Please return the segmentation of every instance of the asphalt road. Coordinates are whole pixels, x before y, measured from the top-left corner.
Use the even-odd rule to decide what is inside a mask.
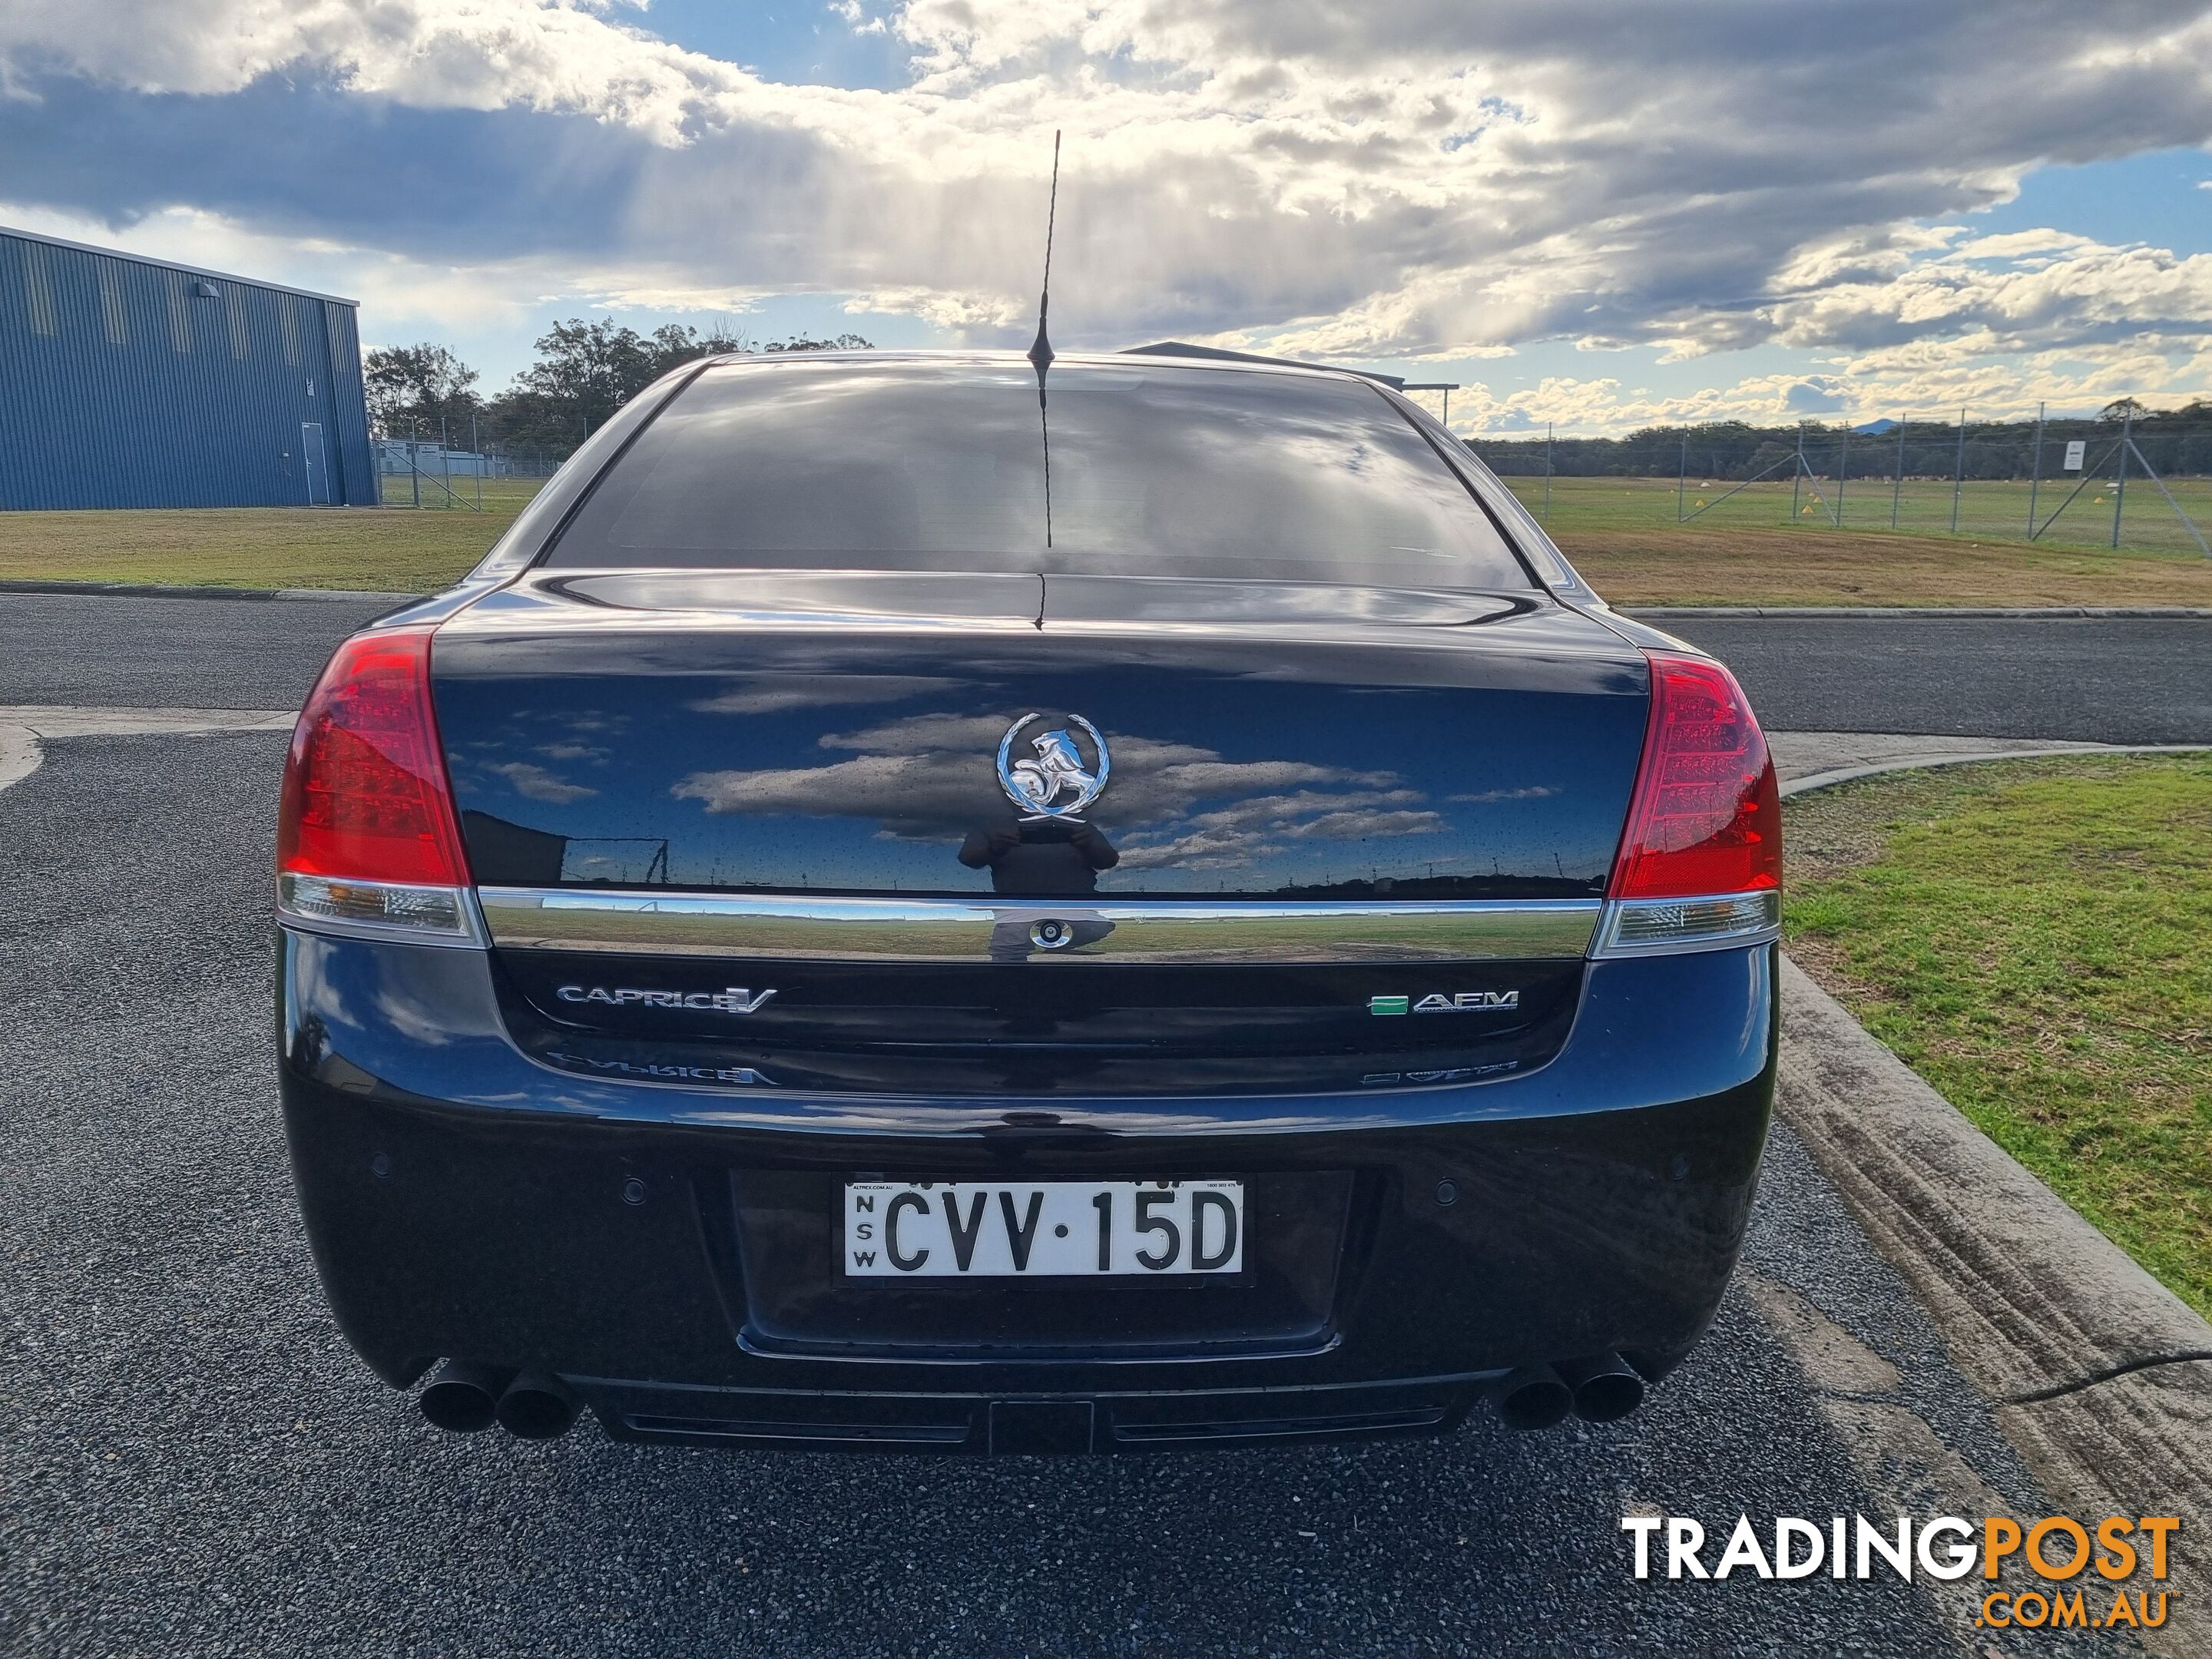
[[[2212,619],[1744,619],[1685,621],[1676,630],[1734,666],[1767,726],[1776,730],[1912,732],[2150,743],[2212,741]],[[337,641],[386,606],[332,601],[238,601],[0,594],[0,702],[275,708],[296,708]]]
[[[1909,1297],[1786,1132],[1776,1131],[1744,1271],[1712,1335],[1642,1413],[1624,1423],[1516,1436],[1485,1419],[1445,1441],[1113,1459],[959,1461],[712,1452],[615,1444],[590,1423],[551,1445],[441,1435],[351,1358],[322,1304],[291,1194],[271,1073],[266,879],[281,735],[64,739],[0,801],[0,1653],[796,1654],[1955,1653],[1972,1631],[1972,1602],[1895,1580],[1636,1583],[1620,1518],[1631,1509],[1699,1516],[1718,1542],[1737,1516],[1941,1513],[1882,1423],[1902,1422],[1994,1491],[1950,1499],[2043,1514],[2034,1486]],[[1776,1330],[1810,1320],[1819,1340],[1792,1346]]]
[[[184,599],[0,592],[0,704],[52,703],[90,706],[292,708],[299,707],[336,645],[350,632],[392,608],[390,602]]]
[[[1760,718],[1770,729],[2046,738],[2133,744],[2212,741],[2212,619],[2064,618],[1915,619],[1687,619],[1671,629],[1719,657],[1735,671]]]

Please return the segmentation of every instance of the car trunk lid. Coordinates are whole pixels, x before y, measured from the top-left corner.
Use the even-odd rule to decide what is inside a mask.
[[[476,605],[440,631],[433,658],[435,703],[474,877],[483,892],[517,1028],[553,1063],[609,1074],[774,1086],[1036,1095],[1382,1086],[1500,1074],[1542,1062],[1563,1038],[1638,765],[1647,697],[1644,659],[1598,623],[1528,595],[1060,576],[808,571],[574,573],[536,576]]]

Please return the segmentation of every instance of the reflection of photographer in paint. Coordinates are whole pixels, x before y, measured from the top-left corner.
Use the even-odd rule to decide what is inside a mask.
[[[957,856],[970,869],[990,869],[994,895],[1012,897],[1060,898],[1095,892],[1097,872],[1116,866],[1120,854],[1097,828],[1077,818],[1031,819],[969,832]],[[994,926],[988,954],[993,962],[1025,961],[1039,946],[1032,936],[1030,921],[1001,921]],[[1064,948],[1075,948],[1097,942],[1113,931],[1111,922],[1079,919],[1072,923],[1073,938]]]

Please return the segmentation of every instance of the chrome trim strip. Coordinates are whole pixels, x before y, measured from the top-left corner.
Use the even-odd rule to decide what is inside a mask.
[[[1176,900],[1003,901],[710,895],[607,890],[545,890],[485,887],[477,893],[490,940],[501,948],[866,962],[985,963],[1066,959],[1121,962],[1328,963],[1364,961],[1572,958],[1588,951],[1602,908],[1598,900],[1337,903]],[[1068,943],[1053,946],[1035,937],[1050,923],[1069,930]]]
[[[1595,958],[1655,956],[1742,947],[1778,941],[1780,935],[1781,894],[1777,890],[1659,900],[1608,900],[1589,954]]]

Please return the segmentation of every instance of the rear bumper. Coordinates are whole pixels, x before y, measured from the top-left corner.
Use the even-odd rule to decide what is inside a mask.
[[[561,1374],[617,1436],[726,1444],[886,1446],[937,1450],[1084,1449],[1443,1431],[1510,1368],[1617,1349],[1655,1377],[1674,1364],[1711,1322],[1741,1246],[1771,1103],[1775,1055],[1773,946],[1592,965],[1568,1043],[1541,1071],[1487,1083],[1351,1095],[1047,1102],[1053,1124],[1008,1101],[879,1099],[612,1082],[548,1070],[519,1053],[501,1029],[488,960],[479,953],[284,933],[280,948],[281,1084],[296,1180],[314,1256],[341,1328],[373,1370],[399,1387],[443,1356]],[[1292,1193],[1325,1185],[1344,1195],[1325,1272],[1285,1267],[1282,1285],[1189,1294],[1236,1297],[1221,1340],[1184,1340],[1192,1321],[1124,1310],[1096,1328],[1066,1327],[1049,1344],[968,1340],[982,1304],[949,1302],[946,1340],[918,1342],[913,1318],[877,1322],[823,1269],[818,1287],[758,1282],[778,1201],[802,1230],[816,1200],[858,1171],[923,1179],[1240,1176]]]
[[[1389,1383],[1243,1389],[1089,1388],[1056,1393],[724,1389],[580,1377],[568,1378],[615,1438],[729,1447],[1015,1454],[1121,1452],[1436,1435],[1451,1430],[1484,1395],[1488,1376],[1408,1378]]]

